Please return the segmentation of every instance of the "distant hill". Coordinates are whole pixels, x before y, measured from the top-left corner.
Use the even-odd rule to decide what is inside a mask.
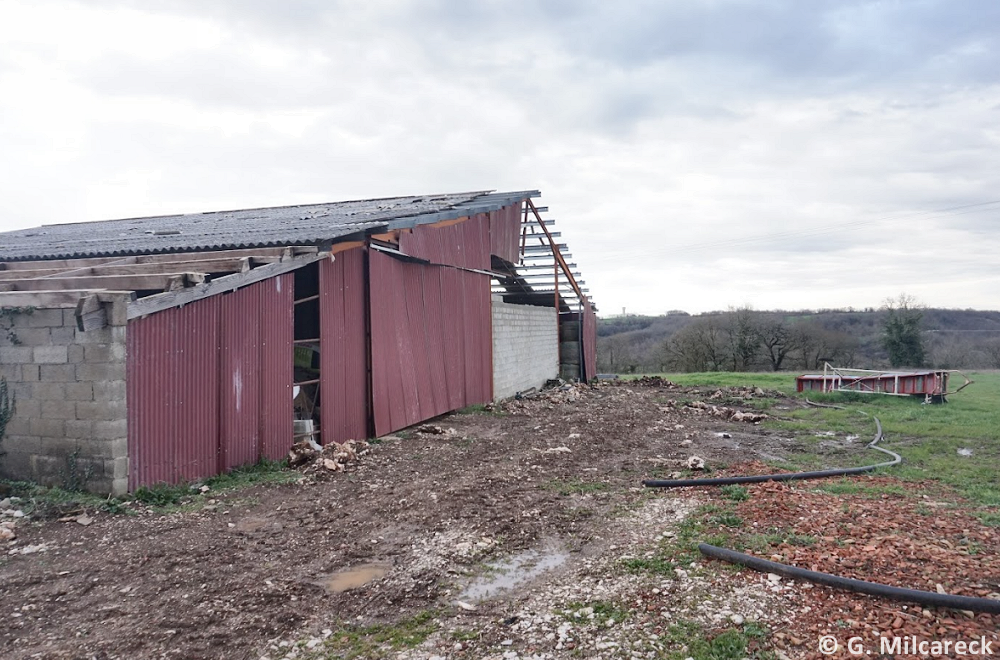
[[[888,367],[888,356],[881,343],[883,311],[868,308],[864,310],[757,311],[744,309],[693,315],[678,311],[659,316],[624,315],[598,319],[598,369],[607,372],[635,372],[731,369],[736,365],[736,370],[771,370],[779,360],[781,370],[803,370],[821,367],[823,358],[830,358],[837,366],[880,369]],[[927,365],[914,365],[941,368],[1000,368],[1000,311],[963,310],[927,308],[922,310],[922,335],[927,356]],[[746,342],[762,340],[761,344],[751,348]]]

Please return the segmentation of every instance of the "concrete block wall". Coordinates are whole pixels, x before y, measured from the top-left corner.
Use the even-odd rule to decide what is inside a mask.
[[[520,391],[543,385],[547,380],[557,377],[559,370],[559,342],[557,312],[554,308],[510,304],[494,299],[492,305],[493,341],[493,367],[494,399],[508,398]]]
[[[122,494],[127,491],[128,477],[126,395],[126,328],[122,314],[108,310],[108,318],[122,318],[121,323],[85,332],[78,330],[75,309],[34,309],[30,312],[6,309],[0,317],[0,376],[6,378],[15,409],[0,445],[0,477],[34,481],[47,485],[84,488],[92,492]]]

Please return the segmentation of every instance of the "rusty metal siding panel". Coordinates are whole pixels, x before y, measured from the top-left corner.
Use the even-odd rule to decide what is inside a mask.
[[[338,253],[334,261],[324,260],[319,264],[320,290],[320,367],[321,439],[324,444],[368,437],[369,401],[367,318],[365,268],[365,248],[357,248]]]
[[[140,486],[197,479],[216,474],[218,470],[218,425],[219,297],[214,297],[181,308],[168,310],[130,323],[127,334],[128,442],[130,470],[129,488],[134,489]]]
[[[376,434],[382,435],[464,406],[490,401],[492,392],[492,333],[488,276],[444,267],[405,263],[382,253],[372,252],[370,256],[371,300],[372,388]],[[487,250],[485,240],[471,252]]]
[[[260,292],[255,285],[221,296],[221,342],[219,376],[220,469],[227,470],[257,461],[259,444],[260,360],[259,350]]]
[[[519,249],[521,222],[523,211],[523,203],[519,202],[516,204],[507,206],[499,210],[490,213],[490,253],[515,264],[519,259]]]
[[[261,293],[260,356],[261,405],[260,426],[260,457],[277,461],[286,455],[293,441],[293,399],[292,395],[294,322],[294,273],[289,273],[260,283]]]
[[[462,364],[465,353],[464,345],[467,339],[464,329],[463,311],[460,306],[463,296],[461,285],[461,272],[450,268],[442,268],[438,271],[442,301],[441,317],[450,320],[440,327],[446,353],[443,356],[446,378],[446,389],[449,409],[461,408],[465,399],[465,382],[466,374]],[[463,356],[463,360],[454,359],[455,356]]]
[[[491,267],[490,255],[492,242],[491,231],[492,223],[488,214],[481,213],[447,226],[418,226],[406,231],[402,231],[399,238],[399,249],[406,254],[428,260],[436,264],[445,264],[466,268],[487,269]]]
[[[199,479],[266,457],[276,459],[284,455],[291,443],[291,368],[293,275],[283,275],[226,295],[216,296],[130,322],[127,335],[128,441],[130,464],[129,488]]]

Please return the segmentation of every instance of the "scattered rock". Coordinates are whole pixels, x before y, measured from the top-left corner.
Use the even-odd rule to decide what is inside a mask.
[[[703,458],[696,456],[690,456],[687,461],[687,467],[692,470],[703,470],[705,467],[705,462]]]

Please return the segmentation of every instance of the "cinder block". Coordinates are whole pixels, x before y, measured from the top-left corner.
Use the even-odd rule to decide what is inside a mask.
[[[32,398],[40,403],[42,407],[42,416],[44,416],[44,412],[47,402],[62,401],[66,401],[66,384],[59,382],[45,381],[43,371],[43,378],[38,382],[32,384]]]
[[[76,381],[76,368],[71,364],[46,364],[40,366],[40,373],[39,380],[45,383],[68,383]]]
[[[12,381],[8,381],[8,386],[9,394],[16,402],[33,398],[33,389],[38,383],[28,383]]]
[[[76,343],[71,343],[68,347],[68,361],[73,364],[83,362],[84,358],[84,346]]]
[[[76,365],[76,376],[78,381],[108,381],[125,380],[125,363],[101,363],[93,364],[85,362],[80,364]]]
[[[105,461],[105,474],[114,479],[128,478],[128,467],[129,465],[128,458],[116,458]]]
[[[110,353],[110,362],[123,362],[126,358],[126,347],[124,342],[116,342],[109,345]]]
[[[94,383],[90,382],[73,382],[66,384],[66,391],[65,396],[68,401],[94,401]]]
[[[35,417],[40,417],[40,404],[36,399],[29,397],[21,397],[16,399],[14,404],[15,408],[15,414],[29,419]]]
[[[62,325],[65,327],[72,328],[76,328],[76,322],[75,309],[62,309]]]
[[[77,330],[75,332],[75,342],[82,344],[109,344],[117,341],[114,337],[110,327],[107,327],[85,332]]]
[[[113,303],[106,306],[108,323],[112,326],[118,326],[124,328],[127,324],[128,319],[127,317],[128,303],[123,300],[118,300]]]
[[[19,379],[21,372],[20,365],[9,365],[0,363],[0,377],[2,377],[9,381],[15,381]]]
[[[19,345],[35,347],[51,345],[51,337],[49,328],[35,328],[27,327],[25,328],[16,328],[12,331]]]
[[[103,401],[124,400],[126,397],[126,382],[123,380],[116,380],[112,381],[98,381],[93,383],[93,399],[96,401]]]
[[[40,367],[37,365],[31,364],[27,364],[21,366],[21,380],[25,382],[34,382],[39,380]]]
[[[31,464],[31,454],[12,451],[8,450],[0,464],[0,477],[20,481],[31,480],[33,476]]]
[[[66,421],[65,430],[65,434],[67,438],[84,439],[92,439],[94,427],[95,422],[90,420],[85,420],[71,419]]]
[[[9,347],[0,347],[0,363],[8,365],[18,364],[31,363],[33,359],[33,349],[29,346],[11,346]]]
[[[113,440],[127,437],[127,419],[116,419],[107,421],[95,421],[92,431],[92,438],[96,440]]]
[[[127,437],[121,437],[109,441],[112,457],[117,458],[124,458],[128,457],[128,448]]]
[[[5,435],[3,447],[8,447],[10,443],[8,438],[15,436],[22,436],[30,434],[29,422],[29,418],[15,414],[8,422],[5,431]]]
[[[36,309],[26,316],[27,327],[59,327],[64,325],[63,313],[63,309]]]
[[[36,436],[43,438],[65,438],[65,421],[60,419],[32,418],[29,423],[30,434]]]
[[[15,452],[28,454],[40,452],[41,447],[41,440],[38,436],[15,434],[8,432],[3,441],[3,450],[11,454]]]
[[[127,494],[128,490],[128,479],[127,476],[123,478],[118,478],[111,480],[110,490],[107,494],[115,496],[121,496]],[[102,494],[106,494],[102,491],[93,491],[95,492],[99,492]]]
[[[90,363],[102,363],[111,362],[111,352],[108,344],[89,344],[85,346],[85,354],[84,361]]]
[[[80,440],[78,446],[79,456],[89,459],[99,459],[101,467],[102,473],[104,469],[104,461],[114,458],[112,454],[110,442],[90,439],[91,440]]]
[[[36,363],[43,364],[64,364],[68,362],[68,355],[67,346],[35,346],[33,354],[33,358]]]
[[[76,415],[78,420],[111,421],[125,418],[126,412],[125,401],[95,401],[93,402],[76,402]]]
[[[55,327],[50,330],[51,342],[55,345],[68,345],[74,342],[75,331],[73,327]]]
[[[42,416],[49,419],[66,420],[74,419],[76,415],[75,402],[62,399],[64,400],[53,400],[42,402]]]

